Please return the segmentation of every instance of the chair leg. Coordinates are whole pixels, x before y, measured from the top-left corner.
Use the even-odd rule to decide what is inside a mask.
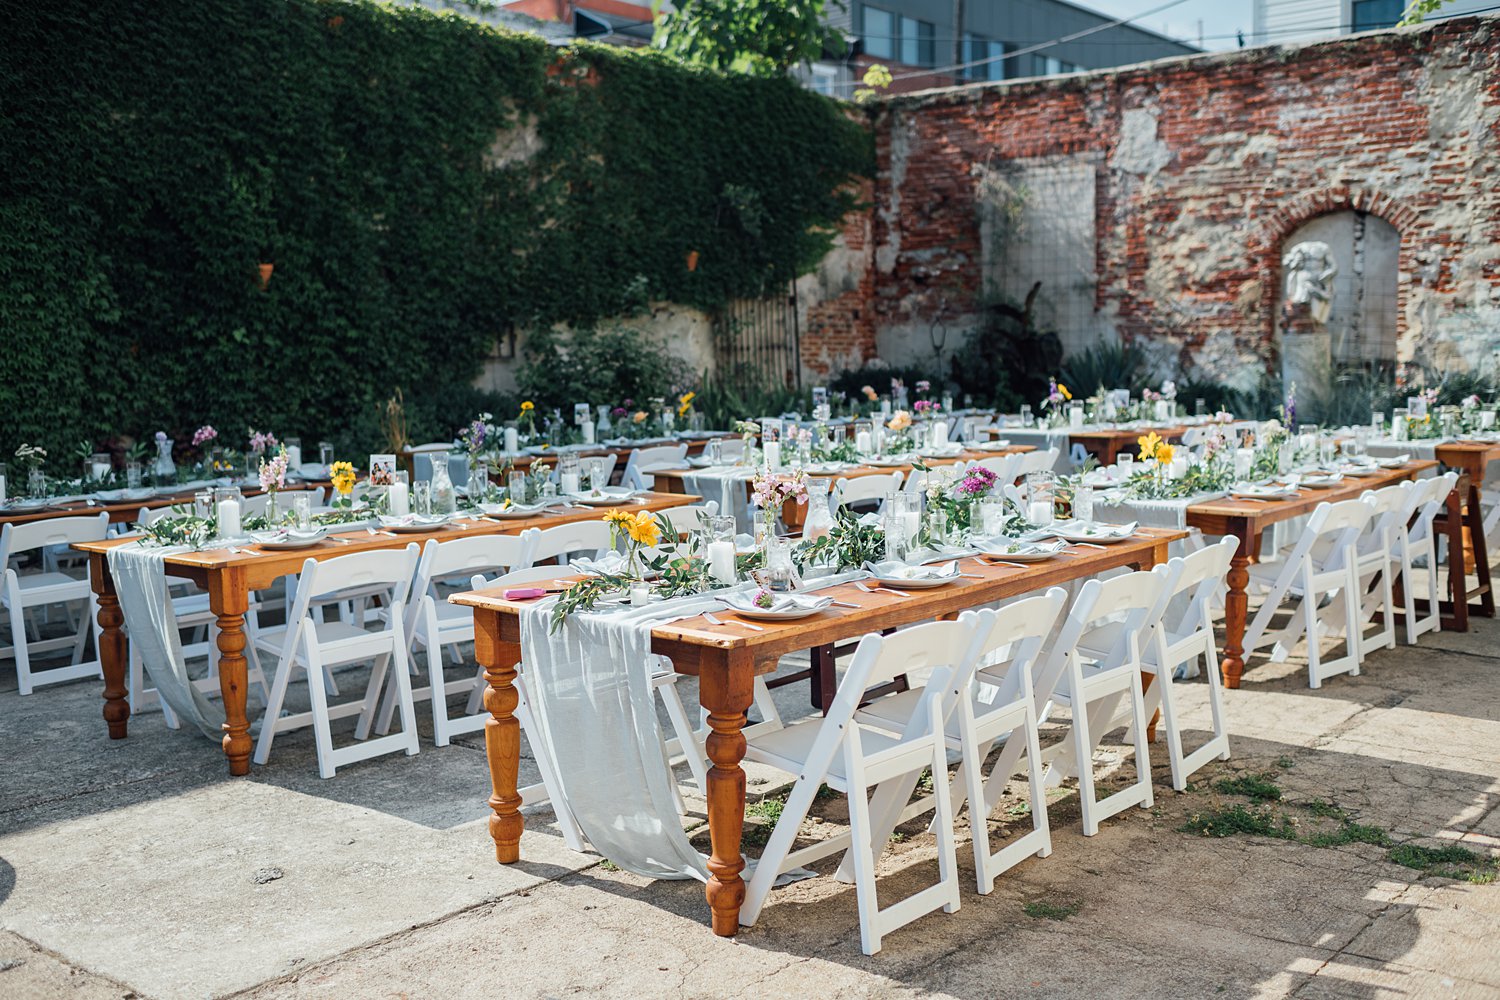
[[[386,653],[376,657],[370,676],[356,727],[355,735],[357,740],[364,740],[368,738],[379,704],[380,693],[384,690],[387,675],[390,671],[392,654]]]
[[[1084,700],[1082,680],[1075,670],[1071,706],[1074,718],[1070,730],[1076,761],[1079,782],[1082,825],[1085,836],[1093,836],[1098,833],[1099,825],[1095,812],[1096,800],[1092,769],[1092,755],[1093,741],[1090,735],[1088,704]]]
[[[294,660],[281,660],[278,664],[263,718],[261,732],[257,740],[253,760],[258,765],[264,765],[267,761],[288,687],[291,674],[296,667]]]
[[[30,669],[28,641],[25,625],[26,609],[20,606],[19,601],[12,601],[11,612],[12,640],[18,680],[18,689],[21,696],[31,695],[33,691],[33,683]]]
[[[434,644],[424,643],[424,650],[427,660],[431,707],[434,729],[434,746],[441,747],[449,745],[450,737],[444,676],[444,667],[440,649],[434,648]],[[389,721],[389,709],[383,706],[381,723],[383,732],[388,731]]]
[[[325,671],[315,642],[308,640],[305,644],[306,675],[311,705],[312,724],[314,731],[316,754],[320,778],[331,779],[336,773],[331,736],[331,724],[328,714],[327,692],[324,687]],[[361,725],[365,724],[362,716]]]
[[[707,795],[707,770],[704,751],[694,732],[679,694],[674,683],[666,683],[657,688],[661,697],[679,744],[680,751],[684,756],[701,794]]]
[[[849,856],[854,874],[857,904],[860,922],[862,951],[867,955],[875,955],[881,948],[881,933],[876,886],[875,855],[872,847],[868,795],[868,788],[865,784],[863,763],[857,754],[846,751],[846,771],[848,775],[848,805],[851,833]]]

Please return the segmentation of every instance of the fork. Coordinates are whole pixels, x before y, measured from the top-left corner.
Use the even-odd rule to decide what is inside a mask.
[[[711,624],[717,626],[732,625],[738,625],[756,632],[765,631],[761,626],[742,621],[737,621],[726,622],[720,619],[711,612],[705,612],[702,617]]]
[[[367,528],[367,530],[371,536],[383,535],[392,538],[397,537],[395,533],[383,530],[377,530],[373,528]]]
[[[1091,543],[1081,542],[1071,543],[1076,547],[1084,547],[1104,551],[1107,547]]]
[[[909,593],[888,587],[871,588],[861,581],[855,582],[855,587],[864,592],[872,594],[878,594],[884,592],[889,593],[904,598],[911,597]]]
[[[262,555],[262,552],[238,547],[230,546],[227,550],[232,554],[239,555],[258,556]]]

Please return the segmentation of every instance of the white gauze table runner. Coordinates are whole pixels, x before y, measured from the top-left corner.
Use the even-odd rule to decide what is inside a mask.
[[[206,736],[217,742],[221,739],[225,715],[221,704],[210,699],[197,689],[189,676],[168,588],[164,567],[166,556],[191,551],[185,546],[150,547],[127,543],[108,550],[108,560],[133,650],[141,659],[146,674],[162,698],[180,718],[188,720]]]
[[[724,515],[736,517],[736,531],[753,533],[753,512],[749,500],[749,492],[746,484],[756,475],[756,470],[750,467],[725,465],[705,468],[684,474],[684,486],[689,493],[699,495],[707,501],[717,501],[719,511]]]

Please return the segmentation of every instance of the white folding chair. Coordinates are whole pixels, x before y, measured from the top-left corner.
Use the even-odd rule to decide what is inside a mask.
[[[536,536],[528,532],[518,536],[494,535],[455,538],[449,541],[427,540],[417,564],[405,625],[411,670],[415,673],[418,652],[425,653],[429,684],[411,689],[412,701],[431,700],[435,747],[448,746],[452,737],[482,730],[488,715],[466,705],[466,715],[456,719],[449,717],[447,699],[452,694],[468,694],[472,706],[476,687],[483,684],[483,668],[454,681],[445,678],[442,651],[447,646],[454,664],[461,664],[458,645],[475,641],[473,610],[448,603],[439,592],[439,584],[458,578],[468,585],[475,574],[502,573],[531,563],[529,549]],[[398,687],[389,685],[381,704],[377,733],[388,733],[398,698]]]
[[[947,747],[961,753],[961,765],[952,787],[955,813],[966,797],[969,803],[969,821],[979,893],[992,892],[995,878],[1029,856],[1047,857],[1051,851],[1033,682],[1035,664],[1068,598],[1063,588],[1052,588],[1043,595],[1023,599],[996,610],[978,611],[980,644],[974,667],[983,665],[987,675],[980,681],[972,674],[955,678],[953,687],[955,707],[948,717],[945,730]],[[1032,830],[993,853],[990,848],[984,762],[995,743],[1008,747],[1013,740],[1026,754]],[[856,714],[856,720],[900,732],[922,692],[908,691],[876,700]],[[904,807],[901,822],[932,808],[927,797]]]
[[[1398,523],[1404,525],[1409,493],[1399,485],[1393,485],[1365,493],[1359,498],[1371,508],[1370,520],[1355,542],[1355,573],[1357,585],[1352,597],[1359,606],[1358,629],[1355,633],[1360,659],[1379,648],[1394,649],[1396,644],[1394,580],[1400,564]],[[1375,631],[1367,633],[1365,624],[1373,617],[1378,621]]]
[[[982,467],[995,474],[1000,485],[1012,485],[1019,476],[1018,471],[1024,453],[1018,453],[984,458],[975,460],[969,463],[967,468]]]
[[[958,621],[927,622],[888,636],[868,635],[860,643],[826,717],[807,719],[749,741],[746,758],[798,776],[749,883],[739,922],[753,925],[777,876],[795,866],[847,849],[852,855],[863,952],[870,956],[879,951],[883,935],[939,908],[952,914],[961,905],[944,734],[944,706],[954,701],[953,676],[968,671],[977,652],[979,616],[967,611]],[[928,767],[933,776],[939,873],[937,882],[882,910],[876,896],[876,862],[889,841],[889,829],[922,771]],[[910,721],[899,734],[859,722],[854,715],[866,691],[873,686],[924,670],[932,671],[913,704]],[[799,827],[824,783],[849,798],[850,832],[793,851]]]
[[[200,629],[202,638],[183,643],[181,649],[186,661],[204,657],[208,664],[207,676],[193,681],[198,690],[211,697],[219,692],[217,636],[217,616],[211,611],[209,595],[205,592],[173,593],[172,586],[176,581],[168,578],[168,595],[177,630],[198,634]],[[172,708],[160,697],[158,689],[147,685],[138,645],[132,643],[129,648],[128,695],[132,713],[137,714],[159,704],[165,725],[172,730],[180,729],[180,722]],[[244,653],[247,659],[247,681],[258,690],[262,704],[269,702],[269,686],[261,664],[256,642],[260,634],[258,613],[262,604],[252,596],[244,616],[244,627],[247,643]]]
[[[39,556],[51,547],[105,540],[109,525],[108,513],[102,511],[96,515],[67,516],[17,524],[12,522],[0,528],[0,568],[4,573],[4,585],[0,592],[0,607],[8,612],[12,642],[8,649],[0,649],[0,654],[15,657],[19,694],[28,695],[38,686],[85,677],[102,676],[98,653],[97,605],[88,578],[78,579],[58,569],[21,573],[10,564],[13,557],[35,551]],[[51,605],[62,605],[78,618],[73,635],[44,639],[37,630],[33,610]],[[31,655],[71,648],[71,662],[65,666],[32,670]],[[90,630],[95,636],[95,659],[84,661],[82,657]],[[76,607],[77,602],[84,602],[81,610]]]
[[[902,487],[902,472],[896,471],[889,474],[881,474],[853,477],[842,477],[835,481],[833,492],[836,507],[851,507],[855,505],[868,505],[873,502],[878,506],[883,505],[885,494],[900,491]]]
[[[531,536],[529,556],[533,563],[556,558],[559,563],[566,564],[571,556],[583,555],[594,559],[611,549],[610,526],[602,520],[590,520],[573,522],[542,529],[528,529],[525,535]]]
[[[952,422],[950,436],[951,441],[972,440],[979,438],[983,430],[994,425],[996,417],[992,414],[966,416]]]
[[[1360,599],[1355,567],[1355,544],[1371,518],[1372,508],[1361,499],[1319,504],[1310,517],[1306,528],[1281,564],[1250,566],[1251,582],[1266,588],[1265,598],[1247,628],[1243,648],[1248,653],[1272,641],[1271,660],[1284,661],[1300,636],[1306,634],[1310,687],[1319,689],[1324,679],[1342,673],[1358,674],[1360,665]],[[1345,656],[1326,662],[1322,658],[1321,639],[1325,632],[1336,636],[1341,631],[1348,640]],[[1267,637],[1266,631],[1279,606],[1290,596],[1299,601],[1285,630]],[[1325,620],[1325,616],[1342,613],[1343,622]]]
[[[1054,448],[1023,453],[1019,454],[1019,461],[1015,470],[1016,478],[1020,478],[1031,472],[1055,470],[1059,456],[1059,449]]]
[[[682,444],[633,449],[629,455],[622,477],[622,485],[636,489],[649,489],[655,482],[649,474],[652,469],[680,469],[686,467],[687,443]]]
[[[332,778],[337,767],[397,750],[413,756],[419,750],[407,659],[404,607],[418,558],[418,547],[414,542],[403,549],[358,552],[320,562],[309,558],[303,565],[287,626],[262,633],[258,647],[280,657],[254,757],[256,764],[266,764],[275,733],[313,726],[320,778]],[[313,604],[337,601],[341,592],[368,589],[376,585],[385,588],[387,614],[379,629],[366,629],[340,620],[320,621],[312,614]],[[373,665],[363,698],[336,706],[328,703],[323,668],[370,661]],[[366,740],[387,675],[394,677],[402,721],[401,732]],[[311,711],[281,715],[292,674],[301,670],[308,684]],[[355,745],[337,748],[332,745],[331,721],[358,714]]]
[[[1448,496],[1456,487],[1458,476],[1454,471],[1441,476],[1401,483],[1408,497],[1404,515],[1397,522],[1396,542],[1403,600],[1407,644],[1415,644],[1423,633],[1441,631],[1441,620],[1438,557],[1434,524],[1435,517],[1445,506]],[[1420,617],[1416,608],[1418,589],[1415,568],[1419,559],[1426,560],[1425,588],[1428,613]]]
[[[1164,590],[1161,600],[1164,611],[1154,636],[1143,652],[1142,669],[1154,675],[1155,682],[1146,693],[1144,708],[1148,718],[1161,706],[1173,786],[1176,791],[1185,791],[1187,778],[1211,759],[1228,760],[1230,755],[1213,621],[1214,601],[1227,573],[1238,544],[1236,537],[1228,537],[1173,561],[1180,564],[1172,586]],[[1212,729],[1211,737],[1195,751],[1184,754],[1181,722],[1175,692],[1177,667],[1201,657],[1204,662]],[[1180,616],[1171,612],[1178,597],[1187,598]]]
[[[1166,564],[1147,572],[1132,572],[1105,580],[1091,579],[1083,584],[1037,676],[1035,688],[1039,719],[1045,721],[1059,704],[1068,706],[1072,717],[1069,738],[1053,749],[1046,780],[1052,785],[1076,771],[1079,782],[1083,833],[1096,836],[1101,821],[1133,805],[1149,809],[1154,801],[1146,729],[1141,670],[1142,652],[1156,627],[1163,606],[1160,598],[1174,571]],[[1097,742],[1120,721],[1127,721],[1133,734],[1135,781],[1103,799],[1097,798],[1091,757]],[[1013,771],[1018,750],[1007,743],[986,784],[986,808],[992,808],[1004,791],[1004,781]],[[976,679],[986,681],[989,673],[982,667]]]

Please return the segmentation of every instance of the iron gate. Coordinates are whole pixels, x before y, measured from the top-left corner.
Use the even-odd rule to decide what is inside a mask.
[[[784,294],[757,299],[733,300],[720,311],[715,324],[716,361],[721,376],[738,380],[753,380],[761,384],[794,388],[801,388],[800,337],[795,282],[789,282]]]

